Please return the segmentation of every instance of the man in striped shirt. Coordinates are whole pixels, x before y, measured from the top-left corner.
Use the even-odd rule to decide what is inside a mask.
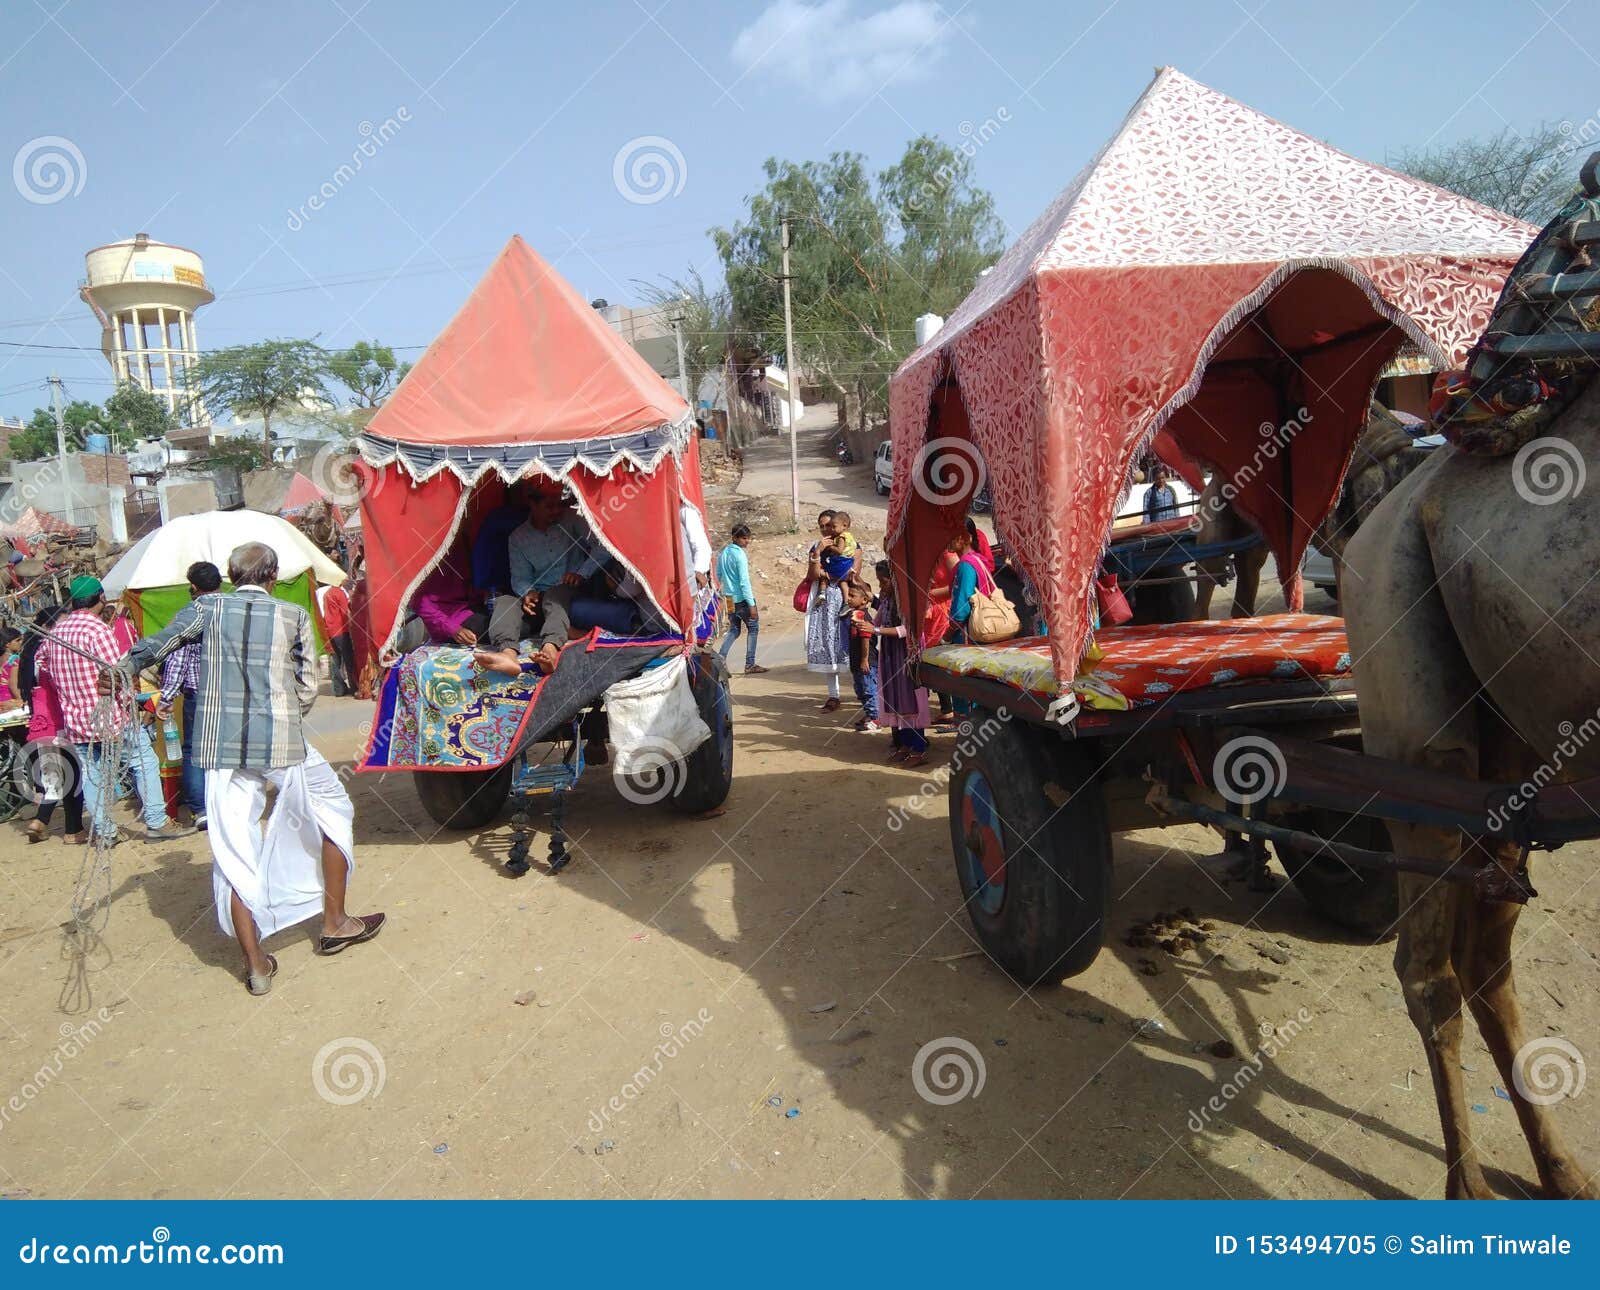
[[[112,629],[101,617],[104,595],[99,579],[81,574],[68,586],[73,609],[56,621],[38,651],[38,673],[47,678],[60,703],[63,730],[75,745],[84,779],[83,794],[95,836],[112,841],[117,833],[110,814],[118,786],[106,772],[107,744],[117,743],[121,756],[132,768],[149,839],[179,838],[193,832],[167,817],[157,761],[149,735],[138,717],[125,726],[119,705],[110,705],[97,720],[96,713],[101,698],[102,682],[123,652]]]
[[[350,916],[345,909],[345,891],[353,863],[353,806],[339,778],[319,752],[306,743],[302,722],[317,693],[317,655],[310,616],[302,607],[271,597],[278,570],[277,553],[263,543],[247,543],[231,552],[228,571],[233,593],[201,596],[180,609],[164,632],[136,642],[127,660],[134,673],[159,662],[186,643],[197,643],[201,650],[192,751],[194,762],[205,770],[208,831],[214,860],[213,885],[221,930],[237,939],[247,963],[246,984],[253,995],[268,993],[278,962],[261,948],[263,939],[322,913],[317,952],[328,956],[375,937],[383,925],[385,915]],[[268,788],[277,789],[277,799],[263,833]]]

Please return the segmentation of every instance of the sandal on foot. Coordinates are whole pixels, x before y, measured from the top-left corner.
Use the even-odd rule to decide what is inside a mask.
[[[360,933],[348,936],[319,936],[316,952],[320,955],[330,956],[341,952],[348,947],[368,941],[375,937],[384,925],[386,916],[382,913],[355,917],[363,925]]]
[[[278,969],[278,962],[274,956],[268,955],[267,960],[270,970],[264,975],[258,975],[247,970],[246,977],[246,983],[249,993],[254,996],[263,996],[270,992],[272,981]]]
[[[749,665],[744,670],[744,675],[756,675],[768,673],[770,669],[764,666],[758,665]]]
[[[927,764],[928,760],[927,754],[923,753],[917,753],[907,758],[903,764],[906,768],[917,768]]]
[[[837,698],[830,698],[820,706],[819,711],[825,713],[830,713],[839,709],[841,705],[841,700]]]

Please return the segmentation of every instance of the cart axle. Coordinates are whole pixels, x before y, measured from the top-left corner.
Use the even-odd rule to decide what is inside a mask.
[[[1525,857],[1514,872],[1492,862],[1477,865],[1463,864],[1462,860],[1441,861],[1372,850],[1326,839],[1311,833],[1220,810],[1171,795],[1167,785],[1157,782],[1146,798],[1149,805],[1163,814],[1295,848],[1314,855],[1325,853],[1355,868],[1415,873],[1446,881],[1471,884],[1481,899],[1523,904],[1538,894],[1529,881]]]

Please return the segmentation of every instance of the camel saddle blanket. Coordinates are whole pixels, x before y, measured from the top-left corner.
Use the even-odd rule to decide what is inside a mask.
[[[1464,369],[1439,375],[1429,411],[1435,428],[1463,452],[1489,456],[1509,455],[1543,432],[1587,385],[1600,352],[1600,182],[1597,178],[1598,152],[1582,166],[1580,188],[1533,241],[1509,275],[1487,327],[1468,354]]]

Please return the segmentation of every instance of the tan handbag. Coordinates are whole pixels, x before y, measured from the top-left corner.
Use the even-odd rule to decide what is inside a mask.
[[[975,591],[972,596],[968,627],[970,639],[980,643],[996,643],[1016,637],[1020,631],[1020,622],[1014,607],[998,586],[994,586],[991,592]]]

